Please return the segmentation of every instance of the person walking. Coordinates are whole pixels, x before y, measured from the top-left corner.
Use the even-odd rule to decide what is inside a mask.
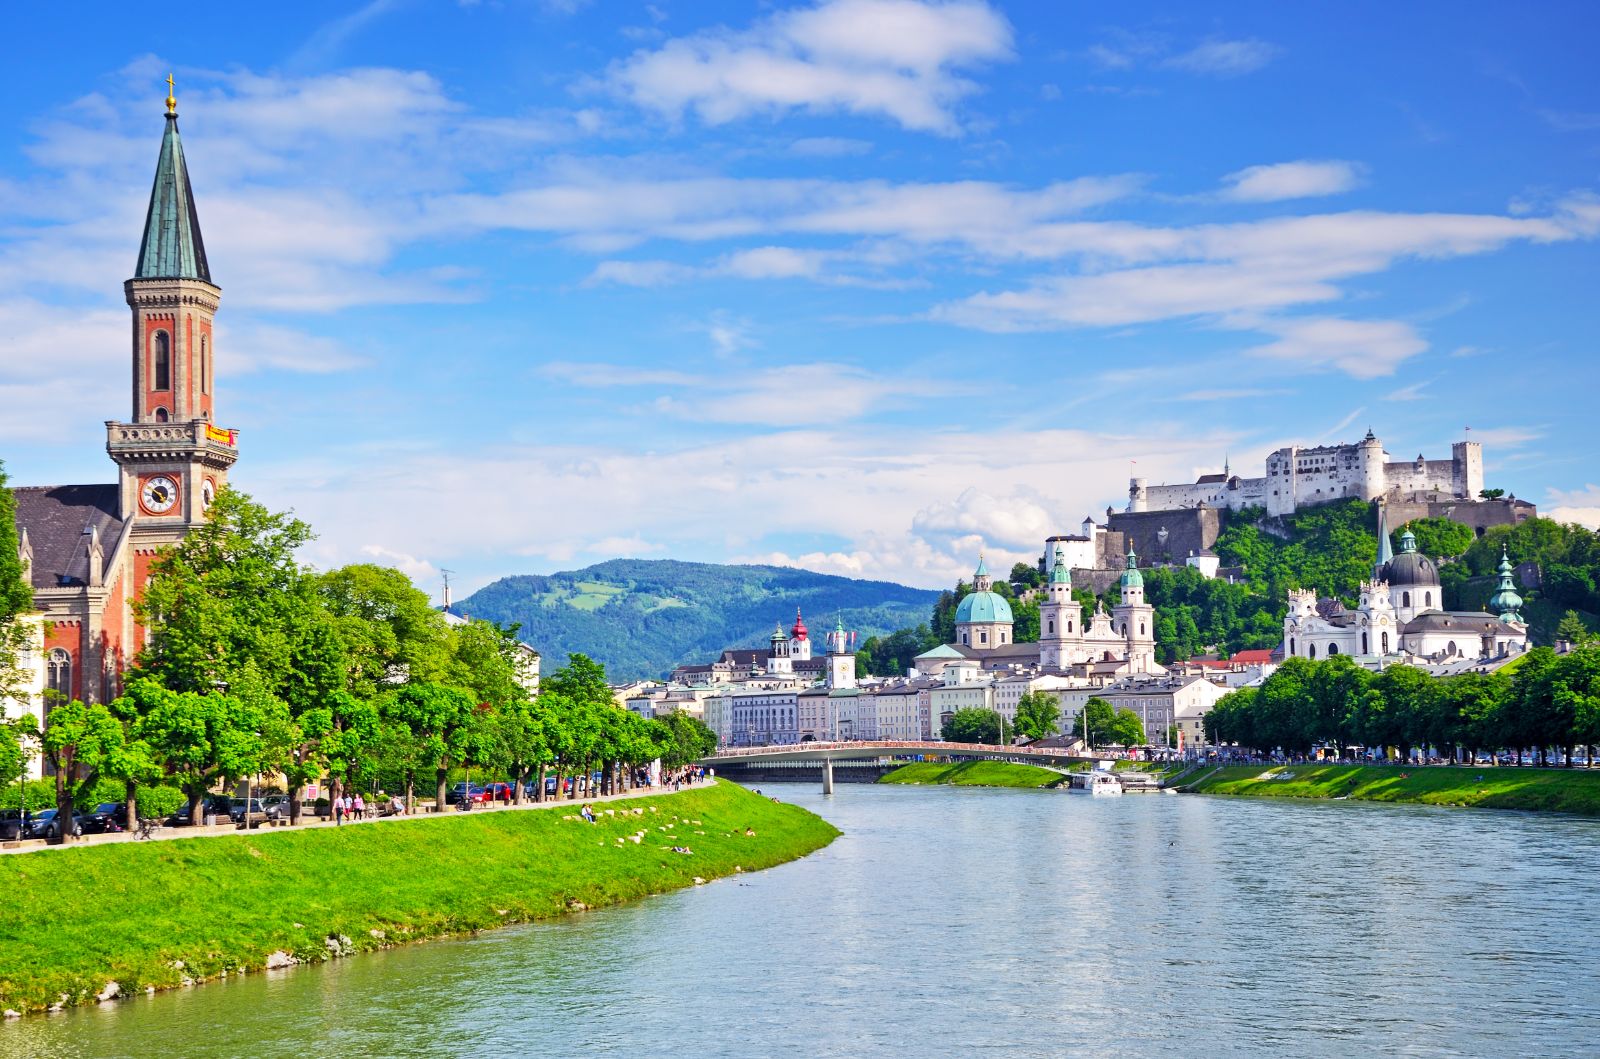
[[[366,806],[364,798],[361,794],[357,793],[354,798],[353,803],[353,810],[356,819],[365,819],[366,813]]]
[[[337,796],[332,799],[331,808],[336,826],[342,825],[343,805],[343,800],[342,796]]]

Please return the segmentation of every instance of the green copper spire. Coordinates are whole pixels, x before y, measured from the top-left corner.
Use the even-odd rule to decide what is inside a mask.
[[[1401,553],[1414,553],[1416,550],[1416,538],[1413,532],[1408,527],[1402,534],[1400,538],[1400,545]]]
[[[1136,587],[1142,589],[1143,585],[1142,575],[1137,568],[1137,557],[1131,542],[1126,557],[1126,568],[1120,579],[1120,586],[1123,590]]]
[[[1497,613],[1500,621],[1522,623],[1520,608],[1524,601],[1515,590],[1513,574],[1514,567],[1509,560],[1504,543],[1502,549],[1502,558],[1498,566],[1499,580],[1497,589],[1488,602],[1490,610]]]
[[[135,273],[135,279],[164,278],[195,279],[212,283],[178,130],[175,100],[169,94],[165,128]]]
[[[1051,584],[1070,584],[1070,572],[1066,566],[1063,549],[1057,544],[1054,553],[1053,562],[1049,580]]]
[[[1377,532],[1378,538],[1378,552],[1374,570],[1374,577],[1380,579],[1383,575],[1383,568],[1393,557],[1391,542],[1387,525],[1386,506],[1380,503],[1379,507]]]

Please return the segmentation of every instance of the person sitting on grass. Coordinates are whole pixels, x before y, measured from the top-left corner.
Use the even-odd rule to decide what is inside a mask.
[[[581,814],[584,819],[591,824],[595,822],[595,816],[589,804],[585,803],[581,809]]]

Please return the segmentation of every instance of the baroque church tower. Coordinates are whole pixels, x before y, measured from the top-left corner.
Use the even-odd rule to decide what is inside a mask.
[[[180,540],[203,516],[237,458],[236,432],[216,428],[212,418],[216,377],[213,321],[222,292],[212,281],[178,129],[176,102],[169,89],[165,127],[134,276],[123,285],[132,316],[132,412],[129,422],[107,421],[107,452],[120,468],[119,497],[123,519],[135,517],[136,549],[151,555],[155,547]]]
[[[120,693],[123,673],[144,644],[132,610],[148,579],[150,563],[162,548],[178,542],[199,523],[237,458],[236,432],[217,428],[212,420],[216,380],[213,320],[221,293],[211,278],[177,124],[176,104],[169,79],[164,131],[135,271],[123,288],[131,313],[131,410],[128,419],[107,421],[106,451],[119,470],[117,483],[15,487],[21,559],[44,630],[40,652],[44,693],[30,701],[27,708],[42,722],[52,701],[107,701]]]

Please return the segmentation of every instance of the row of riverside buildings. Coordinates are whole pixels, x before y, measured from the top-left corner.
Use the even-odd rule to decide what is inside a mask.
[[[1477,529],[1519,522],[1533,513],[1532,504],[1482,497],[1482,453],[1477,443],[1457,443],[1449,461],[1391,462],[1371,432],[1359,444],[1274,452],[1261,479],[1205,475],[1192,486],[1154,487],[1135,479],[1126,513],[1109,512],[1105,525],[1085,518],[1081,533],[1048,537],[1041,564],[1039,640],[1017,643],[1010,601],[998,593],[982,557],[956,612],[954,640],[918,655],[907,676],[856,674],[853,635],[839,626],[826,636],[826,655],[814,658],[808,630],[800,614],[788,632],[776,627],[766,648],[728,649],[714,662],[679,666],[666,682],[643,681],[616,689],[619,703],[648,717],[681,709],[704,720],[724,747],[850,740],[938,741],[945,722],[960,708],[990,709],[1012,723],[1023,696],[1037,691],[1057,698],[1064,733],[1092,696],[1139,715],[1150,744],[1185,750],[1205,748],[1204,716],[1225,693],[1263,681],[1287,657],[1317,659],[1342,654],[1369,668],[1411,664],[1438,675],[1497,668],[1519,656],[1529,644],[1514,567],[1504,558],[1488,612],[1445,611],[1437,568],[1405,531],[1397,554],[1390,551],[1389,511],[1451,518]],[[1222,512],[1253,504],[1281,513],[1353,497],[1377,504],[1381,552],[1356,606],[1293,591],[1277,649],[1241,652],[1229,659],[1207,656],[1165,666],[1156,661],[1155,610],[1146,600],[1136,541],[1160,550],[1156,565],[1189,565],[1208,577],[1233,577],[1207,549],[1206,526],[1220,526]],[[1071,594],[1074,586],[1100,593],[1114,584],[1119,603],[1087,613]],[[1203,547],[1175,559],[1168,545],[1192,542]]]

